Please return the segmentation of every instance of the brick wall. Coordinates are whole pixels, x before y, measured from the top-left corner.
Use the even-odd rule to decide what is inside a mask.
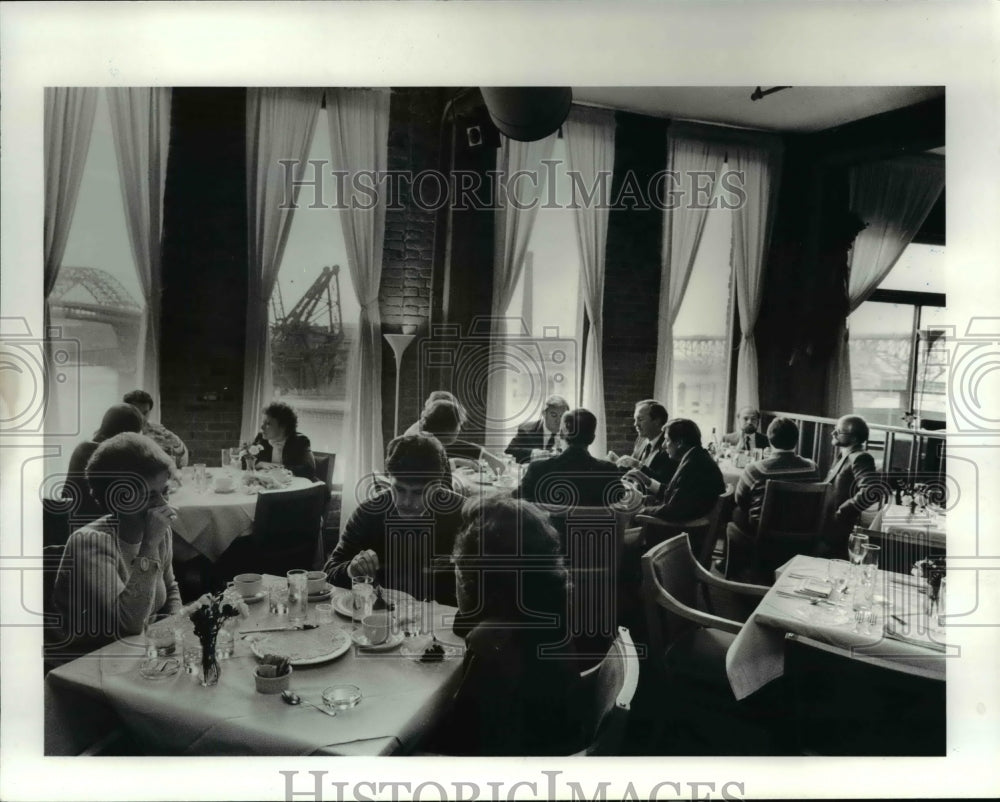
[[[192,89],[178,88],[173,91],[170,149],[165,189],[162,254],[164,282],[161,341],[161,422],[188,443],[192,461],[218,465],[221,448],[238,443],[242,403],[247,285],[247,226],[245,208],[245,89]]]
[[[632,421],[635,400],[651,397],[653,391],[657,343],[657,324],[662,226],[662,211],[655,209],[643,210],[622,208],[611,210],[609,217],[605,269],[603,358],[608,447],[620,453],[630,451],[635,437]],[[631,169],[644,189],[652,174],[666,167],[666,122],[652,118],[620,113],[617,122],[615,149],[615,174],[612,197],[616,197],[624,175]]]
[[[399,209],[387,209],[383,257],[383,270],[379,296],[380,310],[384,333],[415,333],[418,338],[429,333],[432,302],[435,236],[438,214],[426,206],[434,201],[437,186],[429,182],[423,188],[424,206],[415,201],[410,187],[404,182],[401,186]],[[390,106],[388,169],[408,171],[414,175],[439,168],[439,128],[443,105],[443,91],[439,89],[404,88],[394,90]],[[420,396],[418,342],[414,340],[404,355],[401,369],[399,426],[401,433],[417,419],[423,400]],[[384,438],[387,442],[393,435],[395,364],[391,348],[386,344],[383,349],[382,388]]]

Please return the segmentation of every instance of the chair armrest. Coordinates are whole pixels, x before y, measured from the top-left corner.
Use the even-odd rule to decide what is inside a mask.
[[[705,627],[718,629],[738,635],[742,628],[742,623],[701,611],[690,607],[678,607],[665,593],[654,591],[653,601],[658,605],[688,620]]]
[[[634,517],[637,524],[650,525],[659,528],[666,528],[681,531],[691,528],[707,527],[711,523],[710,519],[706,517],[680,522],[667,521],[657,517],[644,514],[639,514]]]
[[[732,581],[714,575],[698,563],[698,579],[706,584],[734,594],[763,598],[770,589],[768,586]]]

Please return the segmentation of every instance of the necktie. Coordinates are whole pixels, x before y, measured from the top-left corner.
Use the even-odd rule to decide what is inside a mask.
[[[651,452],[652,446],[652,442],[647,442],[640,453],[639,462],[645,462],[649,456]]]
[[[555,443],[555,434],[551,434],[549,438],[546,446],[546,450],[553,450]]]
[[[748,433],[744,438],[744,450],[749,451],[751,450],[751,438]]]

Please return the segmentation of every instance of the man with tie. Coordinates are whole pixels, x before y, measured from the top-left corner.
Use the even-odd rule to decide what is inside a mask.
[[[519,426],[516,434],[504,452],[513,456],[518,463],[524,463],[539,457],[552,455],[556,450],[562,415],[569,410],[569,403],[560,395],[551,395],[545,402],[542,415],[540,419],[524,423]]]
[[[824,480],[832,486],[832,521],[827,533],[825,546],[828,553],[842,557],[846,549],[846,540],[853,526],[857,524],[862,511],[885,498],[873,457],[864,448],[869,436],[868,425],[862,417],[854,415],[840,417],[832,433],[832,442],[839,451],[839,456]]]
[[[764,448],[768,447],[767,437],[759,431],[760,419],[760,412],[754,408],[748,406],[741,409],[738,416],[739,426],[739,431],[730,432],[723,435],[722,442],[735,447],[742,451],[749,451],[756,448]]]
[[[668,483],[678,465],[663,451],[664,437],[663,428],[669,417],[666,408],[655,400],[648,399],[637,402],[634,412],[634,427],[637,433],[637,439],[631,456],[627,455],[619,456],[613,451],[608,452],[607,459],[623,470],[638,469],[661,484]]]

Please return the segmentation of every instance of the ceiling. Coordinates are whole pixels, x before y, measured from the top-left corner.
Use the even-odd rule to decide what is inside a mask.
[[[574,102],[635,112],[658,117],[692,120],[762,130],[805,133],[818,131],[944,95],[944,86],[840,87],[794,86],[753,101],[749,98],[756,87],[573,87]]]

